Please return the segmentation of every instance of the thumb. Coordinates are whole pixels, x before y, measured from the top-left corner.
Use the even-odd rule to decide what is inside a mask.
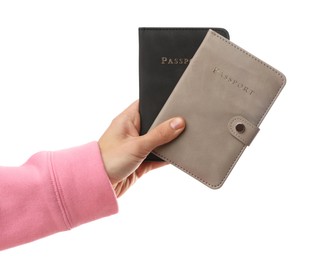
[[[175,117],[164,122],[152,129],[146,134],[142,136],[141,141],[146,150],[149,152],[159,146],[169,142],[176,138],[177,137],[182,133],[185,128],[185,121],[183,118],[179,117]]]

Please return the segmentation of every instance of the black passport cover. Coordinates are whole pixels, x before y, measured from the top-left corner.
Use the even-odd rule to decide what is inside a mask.
[[[157,28],[143,27],[139,29],[139,110],[141,118],[141,124],[140,135],[145,134],[149,129],[188,65],[204,38],[210,28]],[[227,30],[222,28],[211,28],[213,30],[229,40],[229,34]],[[160,161],[162,160],[153,154],[149,154],[146,160],[153,161]]]

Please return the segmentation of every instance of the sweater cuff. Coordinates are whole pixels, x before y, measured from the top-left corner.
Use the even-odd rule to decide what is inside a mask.
[[[52,167],[52,182],[55,187],[57,200],[67,229],[72,228],[87,222],[114,214],[118,212],[118,206],[116,196],[113,188],[108,177],[104,167],[101,155],[97,142],[92,142],[85,145],[65,150],[53,152],[51,155]]]

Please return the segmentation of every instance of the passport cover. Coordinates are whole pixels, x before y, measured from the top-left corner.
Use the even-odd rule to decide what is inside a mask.
[[[154,122],[152,128],[171,117],[180,116],[186,120],[186,129],[178,138],[170,143],[156,148],[153,152],[162,159],[169,162],[211,188],[216,189],[221,187],[244,151],[258,133],[260,124],[275,101],[286,82],[285,76],[277,70],[250,53],[211,30],[207,34],[192,60]]]
[[[196,51],[200,45],[209,29],[207,28],[155,28],[143,27],[139,29],[139,109],[141,121],[140,134],[142,135],[146,133],[150,127],[186,68]],[[229,39],[229,35],[226,29],[220,28],[213,28],[214,31]],[[146,160],[156,161],[160,159],[151,153]]]

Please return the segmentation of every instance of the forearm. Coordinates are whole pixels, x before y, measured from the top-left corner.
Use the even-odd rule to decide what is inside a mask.
[[[116,213],[118,209],[115,194],[105,171],[97,143],[93,142],[76,148],[54,152],[42,152],[32,156],[22,167],[0,167],[0,250],[32,241],[51,234],[69,229],[90,221]]]

